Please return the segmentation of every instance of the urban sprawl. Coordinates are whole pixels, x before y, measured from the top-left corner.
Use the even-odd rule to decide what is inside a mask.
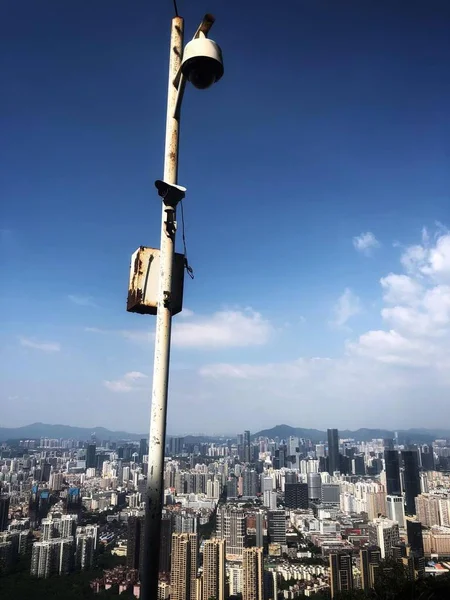
[[[164,477],[164,499],[159,556],[159,599],[184,600],[223,600],[236,597],[245,600],[279,600],[324,594],[332,598],[344,590],[371,589],[387,564],[399,563],[411,580],[428,576],[438,576],[450,572],[450,442],[437,439],[431,444],[399,444],[397,438],[362,441],[340,438],[337,429],[329,429],[322,443],[291,436],[287,439],[256,437],[245,431],[234,439],[192,443],[181,437],[168,438]],[[7,576],[19,561],[26,561],[30,574],[38,579],[92,569],[99,554],[115,556],[118,564],[93,577],[89,585],[95,593],[115,587],[119,593],[127,591],[139,599],[142,564],[148,444],[146,438],[138,442],[98,440],[94,433],[90,440],[35,439],[4,442],[0,445],[0,576]]]

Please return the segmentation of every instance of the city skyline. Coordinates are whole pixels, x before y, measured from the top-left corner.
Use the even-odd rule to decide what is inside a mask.
[[[448,436],[426,444],[399,443],[399,436],[374,438],[365,442],[348,439],[335,429],[327,430],[328,444],[293,435],[282,441],[262,435],[255,440],[249,430],[238,432],[235,439],[201,442],[191,438],[172,438],[168,444],[164,470],[164,505],[162,513],[158,573],[158,596],[187,600],[242,598],[246,600],[280,600],[287,583],[294,599],[316,592],[335,599],[340,591],[358,589],[358,596],[369,597],[384,569],[398,566],[399,587],[412,580],[420,587],[431,585],[437,573],[447,588],[450,581],[450,453]],[[114,584],[138,597],[142,590],[146,476],[149,466],[146,440],[102,440],[93,434],[86,439],[25,439],[3,442],[0,460],[0,575],[5,583],[13,577],[15,567],[22,563],[37,587],[42,579],[53,587],[58,576],[89,579],[90,597]],[[114,567],[98,572],[99,561],[107,565],[114,555]]]
[[[17,427],[3,427],[0,423],[0,441],[10,439],[36,439],[40,438],[89,440],[92,436],[102,439],[111,438],[115,440],[127,440],[127,436],[131,436],[130,441],[144,441],[143,436],[148,440],[148,434],[144,432],[138,432],[106,429],[102,426],[93,426],[93,427],[35,422],[31,424]],[[450,429],[444,429],[440,427],[400,429],[374,428],[361,427],[355,430],[337,429],[340,438],[351,438],[355,436],[356,441],[366,441],[374,438],[375,434],[382,438],[387,436],[393,439],[397,436],[404,436],[406,443],[412,440],[425,443],[428,438],[450,437]],[[329,430],[325,429],[303,428],[283,424],[249,432],[250,438],[261,437],[276,437],[287,440],[289,436],[311,438],[315,441],[327,442]],[[186,437],[213,439],[237,438],[239,443],[240,434],[235,431],[170,431],[166,434],[171,441]],[[35,426],[39,430],[34,430]]]
[[[213,34],[224,51],[225,77],[204,94],[190,89],[183,107],[179,183],[187,188],[185,207],[187,250],[196,278],[185,282],[184,311],[174,318],[168,421],[168,431],[235,430],[237,419],[255,429],[299,415],[311,427],[322,426],[323,413],[335,427],[385,426],[386,414],[395,426],[434,426],[446,407],[449,384],[450,267],[449,200],[450,167],[446,150],[449,93],[446,84],[449,58],[447,21],[440,8],[404,8],[386,0],[371,5],[298,2],[277,6],[277,20],[285,25],[278,44],[273,44],[274,8],[205,1],[179,6],[186,20],[186,36],[192,35],[200,17],[209,10],[217,16]],[[5,200],[0,225],[0,250],[3,282],[0,378],[3,425],[20,426],[26,414],[30,421],[58,421],[146,431],[151,393],[154,319],[125,313],[130,257],[139,245],[159,246],[160,202],[152,183],[161,177],[167,81],[166,65],[172,4],[110,0],[105,6],[81,0],[75,4],[46,0],[49,11],[28,0],[19,5],[8,3],[0,49],[5,59],[3,92],[0,101],[3,137],[1,189]],[[291,49],[289,39],[302,40]]]

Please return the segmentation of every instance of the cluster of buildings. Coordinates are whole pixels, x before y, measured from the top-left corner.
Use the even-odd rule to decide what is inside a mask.
[[[241,596],[243,600],[280,600],[312,595],[329,588],[333,597],[340,590],[373,587],[388,558],[402,565],[410,578],[436,572],[436,563],[446,566],[450,553],[450,446],[444,439],[421,445],[401,445],[394,438],[363,441],[340,438],[338,430],[330,428],[324,441],[317,443],[294,436],[284,439],[253,438],[248,430],[235,438],[208,443],[192,443],[181,437],[170,438],[166,450],[164,477],[164,504],[159,551],[159,597],[175,600],[219,600]],[[143,557],[144,512],[147,474],[147,440],[97,443],[96,438],[86,441],[44,439],[23,441],[15,447],[0,448],[0,573],[6,573],[22,555],[28,558],[32,576],[44,577],[92,567],[99,544],[104,545],[125,561],[123,567],[107,571],[103,578],[96,578],[92,586],[97,591],[116,585],[139,596]],[[85,514],[104,514],[119,524],[121,535],[85,521]]]

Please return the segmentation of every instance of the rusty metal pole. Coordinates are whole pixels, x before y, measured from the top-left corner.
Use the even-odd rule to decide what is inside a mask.
[[[176,206],[168,206],[163,203],[162,210],[159,289],[156,323],[155,346],[149,448],[147,487],[145,502],[145,529],[141,581],[141,600],[155,600],[158,596],[158,579],[160,539],[164,484],[164,461],[171,333],[172,315],[170,303],[172,291],[172,280],[175,244],[176,222]],[[167,110],[164,169],[164,181],[171,184],[177,184],[178,162],[179,118],[174,116],[177,99],[177,88],[174,82],[181,64],[183,48],[184,19],[176,16],[172,21],[171,32]]]

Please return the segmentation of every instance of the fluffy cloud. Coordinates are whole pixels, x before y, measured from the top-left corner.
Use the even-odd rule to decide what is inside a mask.
[[[178,322],[174,324],[173,335],[173,342],[175,346],[188,348],[239,347],[265,344],[269,339],[272,329],[270,323],[255,311],[249,309],[245,311],[220,311],[209,317],[202,317],[185,322]]]
[[[415,367],[426,366],[434,370],[447,363],[449,358],[450,328],[450,263],[450,233],[441,231],[431,243],[429,234],[425,230],[422,235],[422,244],[409,246],[403,251],[400,261],[407,274],[390,274],[380,280],[385,304],[381,311],[381,316],[386,326],[386,330],[370,331],[362,335],[356,343],[349,345],[349,349],[357,354],[368,356],[381,362]]]
[[[29,338],[21,337],[19,340],[20,344],[24,347],[30,348],[41,351],[49,353],[59,352],[61,349],[61,345],[57,342],[45,342],[34,340]]]
[[[437,283],[450,284],[450,235],[448,232],[438,234],[432,244],[428,234],[425,229],[422,238],[422,244],[409,247],[404,251],[401,261],[408,273],[415,277],[420,279],[425,278]]]
[[[116,380],[105,380],[103,383],[105,387],[111,391],[118,393],[125,393],[129,392],[138,391],[142,388],[139,383],[141,379],[146,379],[148,376],[138,371],[130,371],[132,372],[127,372],[124,376]]]
[[[243,347],[248,346],[256,346],[264,344],[268,341],[273,330],[272,326],[269,321],[263,318],[261,314],[249,308],[245,310],[223,310],[207,316],[196,316],[191,310],[182,321],[176,317],[173,322],[172,346],[182,348],[195,348],[199,349]],[[147,330],[126,330],[120,332],[125,338],[136,342],[147,342],[154,339],[154,333]]]
[[[372,232],[365,232],[353,238],[353,245],[356,250],[368,256],[372,254],[373,250],[379,247],[380,243]]]
[[[373,418],[380,426],[380,410],[403,414],[406,420],[403,424],[413,426],[434,419],[433,413],[426,408],[432,401],[437,410],[445,410],[450,380],[450,233],[440,232],[431,243],[428,235],[422,236],[422,243],[405,248],[399,261],[405,272],[388,274],[380,280],[380,293],[383,303],[380,313],[382,327],[367,331],[347,343],[342,356],[330,359],[300,359],[278,363],[252,364],[213,363],[204,365],[198,373],[220,392],[219,385],[226,387],[228,394],[238,397],[253,393],[259,394],[259,398],[268,397],[273,401],[300,402],[303,419],[309,416],[313,419],[318,406],[332,406],[333,399],[337,402],[335,414],[339,414],[338,405],[352,406],[352,421],[359,414],[361,424]],[[335,322],[343,326],[351,316],[359,311],[360,303],[350,290],[346,290],[337,304]]]
[[[338,327],[343,327],[346,325],[350,318],[361,312],[361,303],[359,297],[354,294],[349,288],[346,288],[342,295],[339,298],[334,309],[334,317],[331,324]]]

